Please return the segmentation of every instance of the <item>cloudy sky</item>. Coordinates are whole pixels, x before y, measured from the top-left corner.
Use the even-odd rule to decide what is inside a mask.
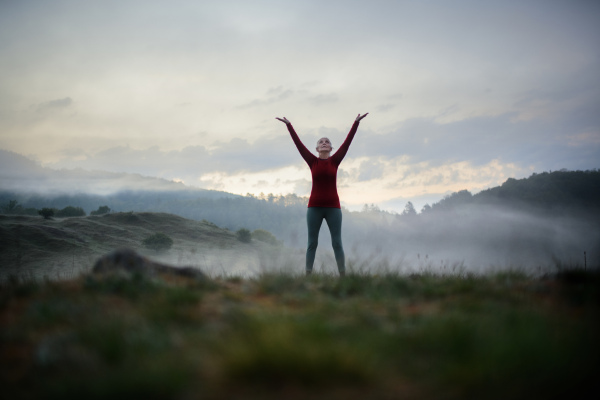
[[[385,209],[401,211],[408,199],[419,209],[424,203],[437,201],[445,194],[465,188],[473,192],[501,184],[509,177],[523,178],[534,172],[600,168],[600,2],[591,0],[415,1],[148,1],[34,1],[0,0],[0,148],[27,156],[46,167],[132,172],[184,182],[188,185],[237,193],[310,193],[310,173],[277,116],[290,119],[305,144],[312,149],[318,138],[328,136],[336,148],[344,139],[357,114],[368,112],[337,175],[341,202],[352,210],[371,202]]]

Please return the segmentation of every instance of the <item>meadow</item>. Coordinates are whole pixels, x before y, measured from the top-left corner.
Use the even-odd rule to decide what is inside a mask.
[[[597,268],[557,263],[535,271],[513,268],[470,272],[459,265],[424,263],[413,269],[373,255],[362,259],[348,257],[349,274],[341,279],[326,266],[334,261],[320,257],[314,276],[301,276],[302,253],[277,243],[241,242],[233,232],[206,221],[192,221],[171,214],[126,212],[84,217],[45,220],[39,217],[0,216],[0,379],[4,393],[13,398],[36,398],[277,399],[422,399],[573,398],[587,390],[598,392],[600,277]],[[124,273],[99,274],[91,271],[95,260],[114,248],[127,246],[159,262],[202,269],[207,275],[194,278],[160,274]],[[155,232],[164,232],[175,240],[171,250],[160,253],[143,248],[141,239]]]
[[[201,279],[121,273],[102,275],[87,273],[69,280],[43,281],[12,278],[0,286],[1,353],[0,378],[3,393],[12,398],[51,398],[243,399],[435,399],[576,398],[586,391],[598,392],[600,283],[598,272],[575,267],[536,278],[515,270],[479,275],[463,273],[370,274],[352,273],[342,278],[324,273],[306,277],[284,273],[264,273],[251,278],[227,275]]]

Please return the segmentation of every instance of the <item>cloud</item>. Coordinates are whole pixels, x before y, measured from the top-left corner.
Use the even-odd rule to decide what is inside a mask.
[[[383,135],[359,130],[348,155],[352,157],[375,156],[396,157],[402,155],[409,156],[414,163],[424,161],[437,165],[459,161],[468,161],[476,165],[485,164],[494,159],[501,159],[506,162],[535,166],[539,170],[568,168],[575,169],[589,169],[597,167],[597,161],[600,157],[600,145],[597,138],[600,132],[600,124],[592,127],[558,117],[551,121],[541,120],[519,120],[514,112],[493,117],[477,117],[444,124],[436,122],[434,118],[409,119],[400,126]],[[569,148],[568,144],[573,142],[573,138],[578,138],[579,148]],[[596,118],[591,115],[582,116],[588,124]],[[585,142],[585,148],[581,146]]]
[[[38,112],[41,112],[49,110],[62,109],[69,107],[73,104],[73,100],[69,97],[64,97],[66,98],[57,99],[44,102],[34,105],[29,108],[31,108]]]
[[[274,89],[270,89],[267,93],[267,99],[255,99],[250,102],[237,107],[239,109],[246,109],[261,106],[269,105],[283,101],[290,98],[295,92],[291,90],[284,90],[279,87]]]
[[[223,142],[215,142],[208,146],[187,146],[179,150],[165,151],[156,146],[138,149],[127,146],[117,146],[93,153],[80,154],[74,150],[57,162],[46,164],[53,168],[71,168],[100,169],[116,172],[140,173],[144,175],[153,176],[170,179],[177,178],[182,179],[188,182],[194,181],[203,174],[220,173],[231,175],[259,172],[279,167],[304,163],[301,158],[288,134],[275,137],[264,136],[253,142],[240,138],[236,138]]]
[[[366,160],[361,163],[359,168],[358,181],[364,181],[376,179],[381,178],[384,172],[384,165],[377,160]]]
[[[376,107],[377,111],[382,112],[386,112],[394,108],[395,106],[394,104],[386,103],[387,104],[382,104]]]
[[[339,100],[337,95],[335,93],[332,93],[328,94],[321,94],[311,97],[308,99],[310,103],[316,106],[319,106],[325,104],[337,102]]]

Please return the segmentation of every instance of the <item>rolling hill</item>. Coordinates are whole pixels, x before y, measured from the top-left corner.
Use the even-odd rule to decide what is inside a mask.
[[[97,257],[116,248],[128,247],[157,260],[175,265],[197,267],[209,274],[246,274],[271,267],[270,263],[284,255],[283,248],[255,240],[250,243],[243,243],[237,240],[235,233],[207,221],[193,221],[172,214],[143,212],[139,213],[130,212],[81,217],[45,220],[39,217],[0,215],[0,281],[12,276],[58,279],[77,275],[90,269]],[[165,233],[175,241],[173,247],[165,253],[158,253],[144,248],[141,243],[143,239],[157,232]]]

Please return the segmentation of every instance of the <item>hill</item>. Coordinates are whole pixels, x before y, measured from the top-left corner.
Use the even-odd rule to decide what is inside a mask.
[[[173,264],[197,267],[208,273],[222,272],[243,274],[266,267],[265,256],[276,257],[281,249],[256,240],[248,244],[237,240],[235,233],[207,221],[194,221],[170,214],[145,212],[141,213],[127,212],[84,217],[45,220],[39,217],[0,215],[0,281],[11,275],[41,277],[46,276],[52,279],[69,277],[87,271],[93,264],[96,258],[116,248],[129,247],[155,259]],[[142,247],[142,240],[157,232],[163,232],[174,240],[174,246],[167,252],[157,253]]]
[[[534,173],[530,177],[521,179],[509,178],[500,186],[484,190],[474,195],[465,190],[453,193],[431,206],[431,210],[442,210],[474,204],[500,206],[540,213],[547,213],[569,215],[600,215],[600,170],[576,171],[561,170],[552,172]]]

